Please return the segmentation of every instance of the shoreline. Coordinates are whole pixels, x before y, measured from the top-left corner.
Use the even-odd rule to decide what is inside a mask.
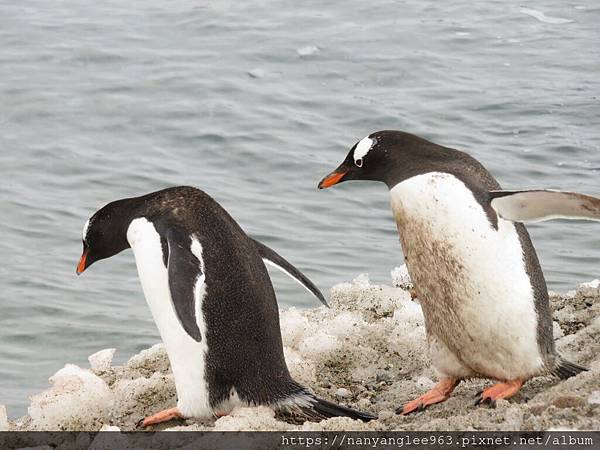
[[[230,415],[214,420],[180,420],[148,428],[158,430],[206,431],[271,430],[300,430],[304,431],[365,430],[487,430],[510,431],[547,429],[595,430],[600,428],[600,281],[594,280],[564,294],[550,293],[557,349],[565,358],[588,367],[590,371],[564,381],[549,377],[538,377],[527,382],[519,394],[509,401],[500,400],[494,408],[473,405],[475,392],[491,383],[480,379],[462,382],[448,401],[407,417],[396,415],[394,409],[432,386],[436,378],[427,355],[423,319],[419,304],[410,298],[410,282],[404,267],[392,270],[392,285],[373,285],[364,273],[349,283],[338,284],[331,289],[331,308],[297,309],[281,309],[280,318],[286,360],[292,377],[323,398],[378,415],[378,419],[368,423],[342,418],[335,418],[317,423],[292,424],[284,421],[268,407],[236,408]],[[102,350],[89,357],[90,369],[67,364],[50,378],[50,388],[31,396],[27,416],[9,421],[5,410],[0,404],[0,431],[63,431],[134,430],[138,420],[144,416],[175,405],[175,388],[163,344],[157,344],[131,357],[124,365],[111,366],[115,349]]]

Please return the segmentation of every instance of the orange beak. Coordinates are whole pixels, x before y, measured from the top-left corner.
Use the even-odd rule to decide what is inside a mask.
[[[318,187],[320,189],[328,188],[334,185],[339,183],[347,173],[348,172],[333,172],[325,177],[319,184]]]
[[[76,269],[76,274],[79,275],[86,269],[86,261],[88,253],[88,252],[87,248],[83,253],[80,259]]]

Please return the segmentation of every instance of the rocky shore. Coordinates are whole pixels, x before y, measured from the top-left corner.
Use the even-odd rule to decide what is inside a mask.
[[[460,384],[450,399],[423,412],[406,417],[394,414],[395,408],[414,398],[433,385],[436,379],[427,355],[423,317],[418,302],[412,300],[409,291],[410,283],[403,267],[392,271],[392,286],[371,284],[365,274],[351,282],[337,285],[331,289],[331,307],[302,310],[292,308],[281,311],[281,324],[287,362],[293,377],[322,397],[378,415],[379,419],[366,424],[341,417],[315,423],[289,423],[266,407],[235,409],[230,415],[214,420],[180,420],[153,429],[184,430],[443,430],[600,430],[600,284],[598,280],[580,285],[577,290],[562,294],[551,294],[555,337],[558,349],[567,359],[589,367],[590,371],[565,381],[549,377],[540,377],[528,382],[517,396],[509,401],[499,401],[495,408],[474,405],[475,393],[491,382],[479,379]],[[0,430],[134,430],[139,418],[175,405],[175,389],[164,347],[158,344],[132,357],[123,366],[111,366],[114,349],[103,350],[89,357],[90,368],[83,368],[68,364],[51,377],[49,389],[32,396],[27,415],[15,421],[8,421],[5,407],[0,406]]]

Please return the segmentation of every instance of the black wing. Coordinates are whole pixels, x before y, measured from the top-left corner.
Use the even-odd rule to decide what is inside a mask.
[[[321,292],[311,280],[290,263],[273,250],[265,245],[254,239],[252,239],[256,246],[263,261],[276,267],[298,282],[310,292],[326,306],[329,307],[325,298]]]
[[[188,234],[176,229],[170,229],[166,234],[168,250],[167,266],[170,292],[176,314],[185,331],[195,340],[199,342],[202,340],[196,313],[196,288],[205,277],[203,269],[203,264],[193,252],[191,248],[192,240]]]

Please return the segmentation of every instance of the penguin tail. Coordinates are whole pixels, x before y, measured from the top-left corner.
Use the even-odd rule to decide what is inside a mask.
[[[318,416],[326,418],[339,417],[348,417],[355,420],[360,420],[364,422],[368,422],[377,418],[377,416],[356,410],[316,397],[314,397],[314,401],[312,409]]]
[[[319,421],[328,419],[334,417],[348,417],[355,420],[360,420],[366,422],[377,419],[377,416],[349,408],[317,397],[303,388],[289,397],[282,402],[278,402],[277,409],[290,415],[303,418],[310,421]]]
[[[588,371],[589,369],[579,365],[575,363],[570,362],[562,358],[558,358],[558,360],[555,368],[552,372],[553,375],[557,376],[561,379],[567,379],[576,375],[582,372]]]

